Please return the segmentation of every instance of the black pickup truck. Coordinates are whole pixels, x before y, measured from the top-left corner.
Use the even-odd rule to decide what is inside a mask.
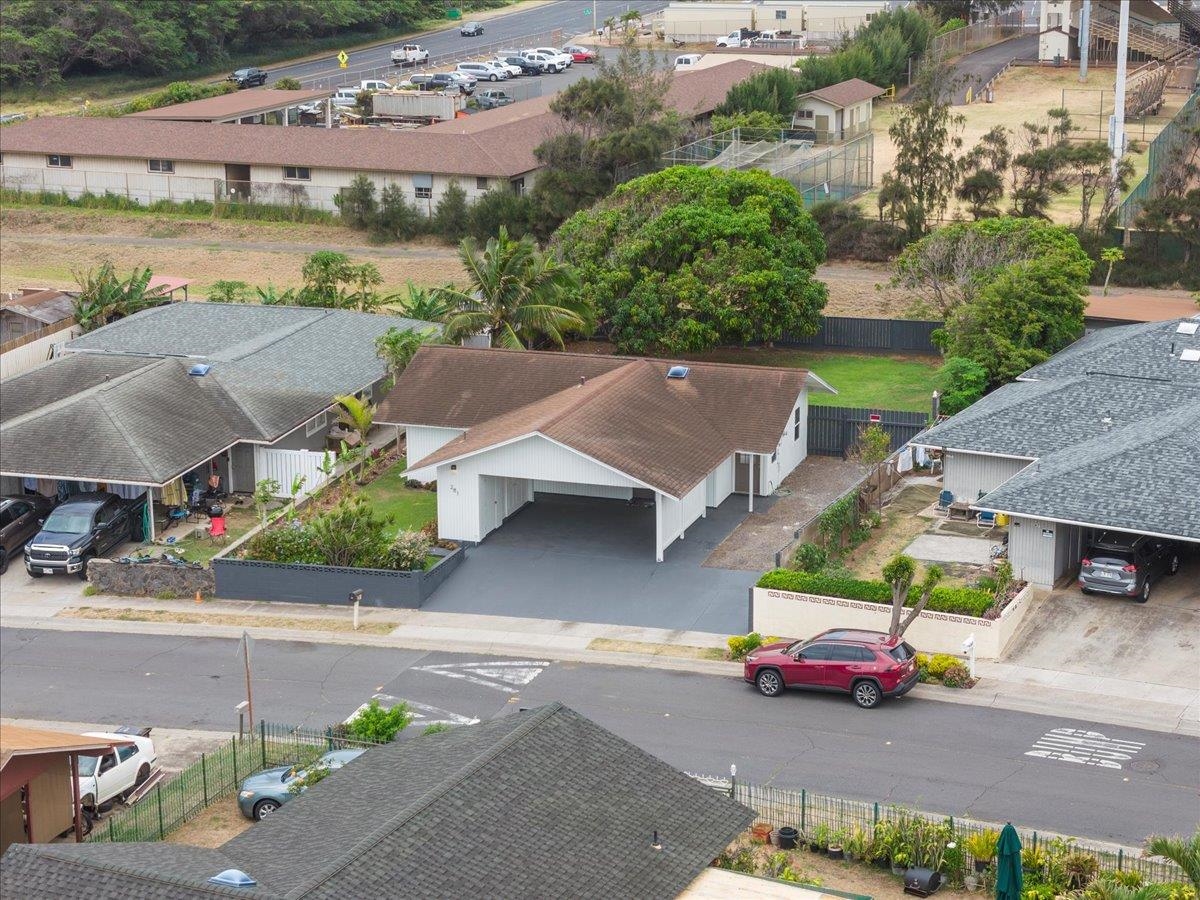
[[[76,574],[82,580],[87,578],[87,562],[94,557],[102,557],[126,541],[142,539],[145,496],[128,501],[112,493],[98,492],[72,495],[52,511],[42,524],[42,530],[27,543],[24,554],[25,569],[34,578],[55,574]]]

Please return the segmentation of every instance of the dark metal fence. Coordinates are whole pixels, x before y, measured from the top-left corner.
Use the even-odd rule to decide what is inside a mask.
[[[892,448],[900,448],[927,427],[929,417],[926,413],[846,407],[810,405],[808,411],[808,453],[820,455],[845,456],[857,440],[861,429],[872,424],[880,424],[890,436]]]
[[[784,336],[777,344],[788,346],[828,349],[856,349],[936,354],[941,352],[932,341],[932,333],[943,326],[943,322],[896,319],[881,319],[850,317],[824,317],[819,332],[810,336]]]

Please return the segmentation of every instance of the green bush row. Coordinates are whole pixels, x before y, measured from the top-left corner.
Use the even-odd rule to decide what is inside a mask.
[[[775,569],[764,574],[758,581],[758,587],[822,595],[882,604],[891,604],[891,589],[885,582],[878,580],[862,580],[836,575],[804,572],[786,569]],[[986,591],[962,587],[936,587],[925,609],[932,611],[979,617],[994,603],[994,596]],[[914,606],[920,595],[918,586],[910,588],[906,606]]]
[[[285,221],[315,223],[333,223],[338,219],[334,213],[298,204],[281,205],[246,202],[223,202],[216,203],[200,200],[170,201],[160,200],[145,204],[121,194],[106,192],[102,194],[84,193],[77,197],[71,197],[67,193],[43,190],[22,191],[0,188],[0,202],[9,205],[44,206],[172,214],[258,221]]]

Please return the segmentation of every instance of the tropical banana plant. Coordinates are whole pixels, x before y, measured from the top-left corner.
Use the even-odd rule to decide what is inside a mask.
[[[79,291],[73,301],[73,314],[82,331],[86,333],[107,323],[132,314],[146,308],[166,302],[166,298],[155,295],[148,295],[148,287],[152,274],[150,268],[134,269],[129,277],[123,280],[116,275],[113,263],[105,259],[98,268],[72,272],[79,286]]]
[[[340,407],[339,420],[345,427],[358,433],[360,437],[358,444],[351,449],[352,457],[357,459],[355,479],[360,479],[369,455],[368,435],[373,424],[377,408],[368,401],[351,394],[335,396],[333,402]]]

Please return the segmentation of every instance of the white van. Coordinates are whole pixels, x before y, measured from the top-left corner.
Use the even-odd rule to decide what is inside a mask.
[[[341,107],[352,107],[356,105],[357,101],[357,96],[360,92],[359,88],[349,87],[340,88],[332,97],[331,101],[334,106]]]
[[[674,64],[675,71],[684,71],[693,70],[704,55],[700,54],[685,54],[676,57]]]
[[[366,91],[375,92],[382,91],[389,91],[393,89],[391,83],[385,80],[373,79],[360,81],[359,91]]]

